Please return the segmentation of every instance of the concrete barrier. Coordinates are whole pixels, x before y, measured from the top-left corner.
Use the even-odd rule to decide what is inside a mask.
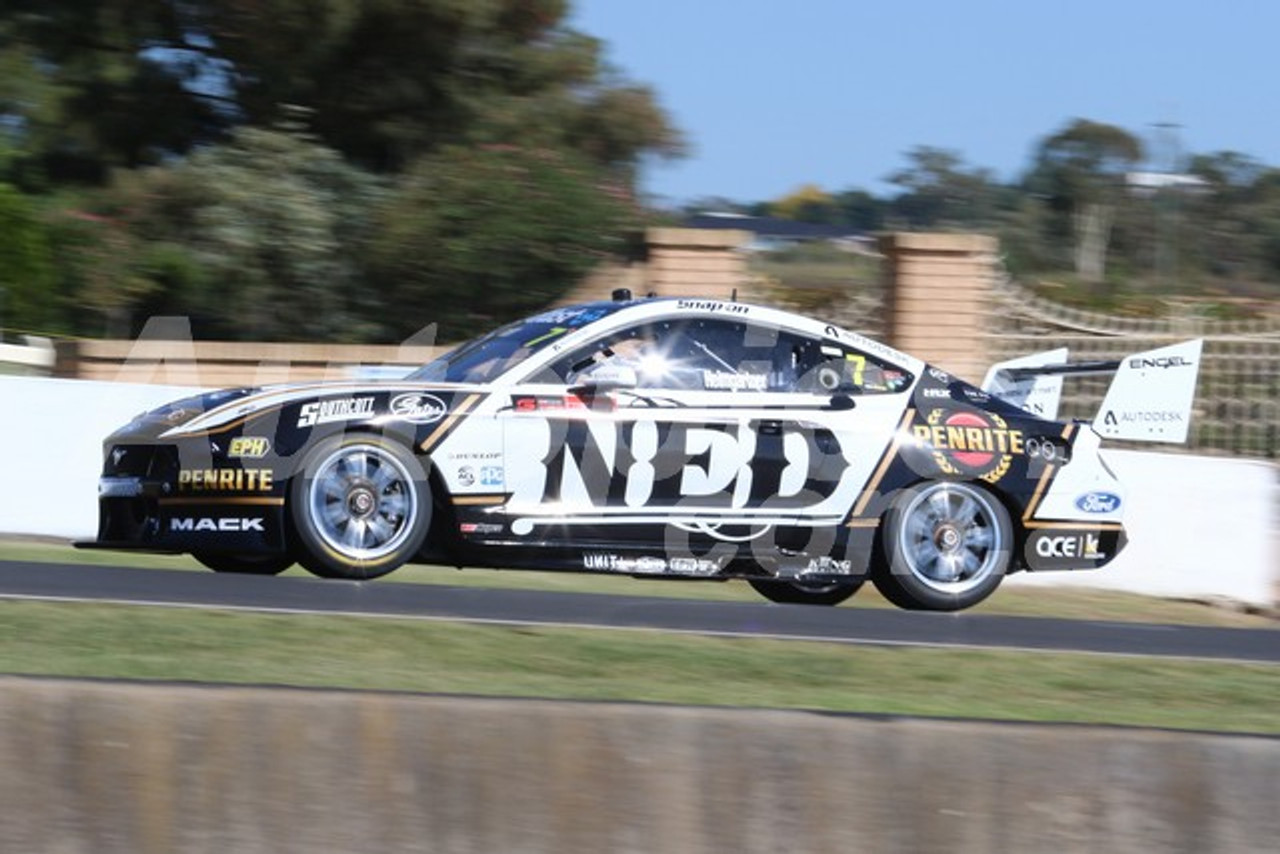
[[[4,448],[4,490],[0,490],[0,534],[26,534],[76,539],[95,536],[97,529],[97,481],[102,468],[102,439],[140,413],[170,401],[197,393],[198,389],[177,386],[0,376],[0,448]]]
[[[1272,851],[1280,832],[1280,739],[1113,728],[865,718],[803,712],[440,697],[312,690],[127,684],[0,677],[0,851],[76,854],[207,852],[456,852],[830,852],[1153,851]]]
[[[1019,574],[1008,580],[1021,585],[1093,587],[1169,597],[1221,597],[1265,607],[1280,602],[1280,473],[1275,465],[1258,461],[1122,450],[1104,450],[1104,457],[1128,491],[1125,524],[1131,543],[1112,563],[1098,571]]]
[[[1107,451],[1107,458],[1129,490],[1129,547],[1110,565],[1100,571],[1013,576],[1009,583],[1107,587],[1154,595],[1227,598],[1267,607],[1277,601],[1276,585],[1280,578],[1280,550],[1277,546],[1277,467],[1254,461],[1130,451]],[[97,478],[101,467],[101,439],[143,410],[198,391],[187,387],[0,376],[0,447],[6,448],[5,483],[17,486],[0,491],[0,534],[30,534],[74,539],[94,536],[97,523]]]
[[[44,337],[27,335],[22,335],[23,344],[0,343],[0,373],[7,374],[47,376],[54,370],[57,354],[52,340]]]

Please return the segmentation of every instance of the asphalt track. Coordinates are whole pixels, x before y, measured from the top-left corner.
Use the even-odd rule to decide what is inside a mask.
[[[1280,659],[1280,631],[1054,619],[978,614],[944,614],[843,607],[834,608],[743,602],[703,601],[657,597],[515,590],[398,583],[393,581],[351,582],[289,577],[258,577],[187,571],[26,562],[0,561],[0,598],[134,603],[180,607],[205,607],[285,613],[343,614],[513,625],[600,627],[723,636],[764,637],[867,645],[1007,649],[1278,663]]]

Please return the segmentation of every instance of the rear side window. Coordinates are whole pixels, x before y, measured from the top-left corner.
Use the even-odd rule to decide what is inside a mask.
[[[899,391],[909,384],[911,377],[896,367],[843,346],[776,327],[722,319],[682,318],[640,324],[608,335],[579,348],[550,366],[555,378],[573,385],[583,373],[605,362],[633,368],[640,388],[718,392],[836,393],[879,393]]]

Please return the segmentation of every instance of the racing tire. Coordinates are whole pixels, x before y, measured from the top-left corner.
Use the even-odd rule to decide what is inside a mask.
[[[199,552],[191,554],[193,558],[202,565],[216,572],[227,573],[272,576],[277,575],[295,564],[295,558],[289,554],[233,554],[213,552]]]
[[[858,592],[862,585],[862,580],[848,581],[842,580],[825,582],[783,581],[768,579],[748,579],[748,583],[759,593],[767,599],[775,603],[832,606],[842,603]]]
[[[308,453],[298,474],[292,479],[289,490],[289,510],[302,564],[319,577],[360,580],[377,578],[394,571],[420,550],[430,527],[432,507],[430,487],[422,465],[408,449],[393,440],[373,434],[349,433],[324,439]]]
[[[936,481],[917,485],[899,495],[885,516],[873,581],[880,593],[896,606],[916,610],[955,611],[974,606],[992,594],[1002,581],[1012,557],[1013,531],[1008,511],[993,493],[972,483]]]

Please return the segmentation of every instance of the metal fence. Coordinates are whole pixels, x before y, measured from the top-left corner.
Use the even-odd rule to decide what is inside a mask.
[[[1280,319],[1226,322],[1190,315],[1156,318],[1124,318],[1069,308],[1041,297],[1012,279],[993,257],[992,297],[984,347],[990,363],[1065,346],[1070,349],[1072,360],[1115,360],[1132,353],[1195,338],[1205,339],[1189,439],[1183,450],[1272,459],[1280,458]],[[788,289],[778,282],[763,280],[760,288],[774,304],[827,318],[834,323],[876,338],[886,338],[884,296],[881,289],[861,287],[835,298],[816,299],[813,291]],[[1059,416],[1091,420],[1100,405],[1111,377],[1067,377]]]
[[[1273,459],[1280,455],[1280,320],[1225,322],[1190,316],[1150,319],[1120,318],[1067,308],[1041,298],[1004,275],[998,275],[993,290],[992,318],[987,345],[993,361],[1064,346],[1071,348],[1071,359],[1118,359],[1130,353],[1199,337],[1205,341],[1187,449],[1202,453],[1221,453]],[[1063,418],[1093,418],[1111,378],[1067,378],[1060,414]]]

